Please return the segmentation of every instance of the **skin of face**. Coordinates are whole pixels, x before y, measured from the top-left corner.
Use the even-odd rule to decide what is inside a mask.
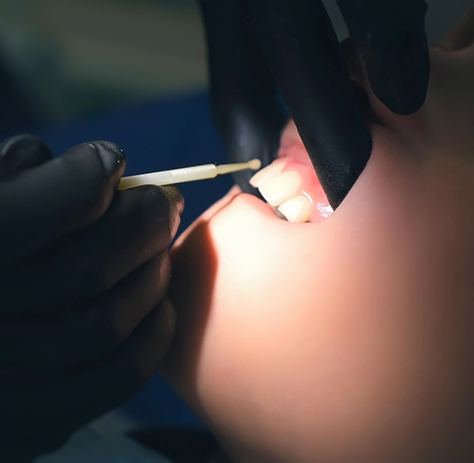
[[[431,80],[424,108],[412,116],[395,116],[377,101],[356,64],[354,74],[368,93],[372,114],[370,125],[374,150],[366,168],[341,206],[329,218],[309,223],[290,223],[278,218],[266,203],[235,189],[205,213],[180,237],[173,250],[173,274],[170,297],[176,310],[178,322],[177,335],[163,370],[171,384],[215,433],[232,462],[366,462],[474,462],[474,47],[456,48],[456,34],[431,51]]]

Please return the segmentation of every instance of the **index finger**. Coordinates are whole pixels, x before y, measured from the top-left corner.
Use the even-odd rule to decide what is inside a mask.
[[[247,0],[246,4],[249,24],[297,127],[324,190],[332,207],[336,208],[342,201],[363,170],[370,156],[372,145],[362,112],[358,105],[353,83],[350,79],[347,67],[341,55],[337,38],[321,0],[270,0],[263,2],[256,0]]]
[[[125,167],[125,157],[116,145],[106,142],[94,142],[76,146],[62,156],[25,170],[20,171],[0,181],[0,217],[4,226],[0,226],[0,250],[3,257],[19,259],[47,245],[67,233],[84,227],[101,217],[111,202],[121,176]]]

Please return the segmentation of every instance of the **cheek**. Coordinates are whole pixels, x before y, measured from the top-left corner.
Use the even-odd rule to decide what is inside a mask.
[[[241,195],[212,219],[196,228],[175,254],[177,265],[172,292],[177,305],[180,327],[171,370],[173,383],[216,432],[242,454],[265,455],[261,461],[275,461],[286,456],[288,461],[350,461],[354,454],[363,455],[361,461],[385,461],[388,454],[394,455],[394,461],[438,461],[441,443],[448,454],[465,438],[472,414],[472,309],[473,251],[469,245],[474,226],[455,218],[460,210],[474,210],[474,204],[457,205],[453,191],[438,195],[440,183],[418,182],[420,174],[411,182],[406,172],[394,173],[394,168],[377,170],[376,196],[369,181],[362,183],[331,218],[319,224],[288,224],[276,218],[262,202]],[[406,185],[383,188],[390,176],[406,179]],[[449,212],[447,220],[440,220],[440,210]],[[354,199],[365,207],[350,207]]]
[[[195,379],[199,401],[210,423],[237,446],[240,440],[257,455],[260,448],[273,449],[274,457],[287,454],[290,462],[293,449],[297,447],[306,460],[339,458],[343,460],[355,452],[369,456],[378,455],[381,462],[387,453],[399,454],[400,461],[407,461],[410,454],[430,454],[429,444],[432,439],[447,441],[460,437],[473,413],[469,390],[473,380],[466,377],[472,345],[462,324],[473,322],[462,307],[449,301],[449,285],[435,292],[443,283],[442,272],[429,272],[429,261],[406,273],[406,263],[415,249],[400,249],[384,241],[372,242],[364,251],[351,253],[344,247],[339,253],[330,242],[326,251],[293,258],[290,252],[255,245],[246,255],[247,246],[236,245],[230,253],[226,238],[248,240],[245,231],[240,237],[229,235],[216,243],[218,254],[223,253],[211,307],[211,313]],[[246,262],[246,272],[235,272],[236,264],[242,267],[241,258]],[[217,224],[214,232],[221,237],[226,234]],[[460,311],[450,316],[449,309]],[[419,286],[409,283],[416,278]],[[446,333],[446,322],[452,329]],[[451,430],[462,431],[456,436]]]

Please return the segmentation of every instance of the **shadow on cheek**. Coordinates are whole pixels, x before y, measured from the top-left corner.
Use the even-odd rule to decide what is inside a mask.
[[[163,366],[163,372],[171,384],[186,401],[193,400],[193,387],[196,383],[198,364],[211,306],[218,261],[212,238],[207,223],[204,222],[196,226],[179,248],[172,255],[172,277],[169,294],[177,315],[177,329],[175,338]]]

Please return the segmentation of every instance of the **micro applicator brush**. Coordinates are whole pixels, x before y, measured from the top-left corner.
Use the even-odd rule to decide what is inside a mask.
[[[196,166],[157,172],[133,176],[125,177],[121,179],[118,187],[119,191],[143,185],[151,184],[160,186],[213,178],[218,175],[231,173],[247,169],[256,170],[260,169],[262,162],[258,159],[253,159],[247,162],[227,164],[220,165],[210,164]]]

